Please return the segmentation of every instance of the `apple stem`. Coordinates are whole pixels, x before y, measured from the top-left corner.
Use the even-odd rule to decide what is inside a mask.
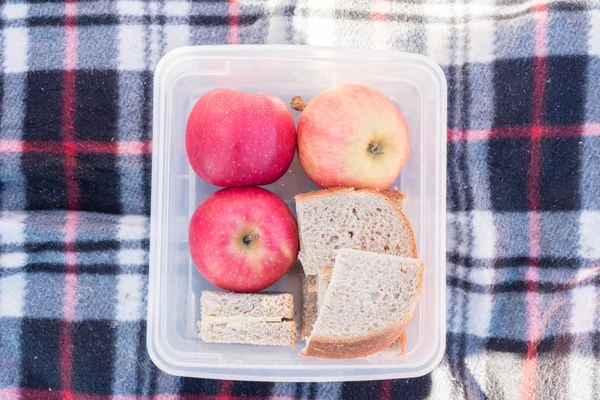
[[[372,154],[374,156],[385,153],[384,152],[384,150],[378,146],[381,145],[377,142],[370,142],[368,146],[368,152]]]
[[[246,245],[248,245],[253,241],[257,239],[258,239],[258,235],[248,235],[243,238],[243,243]]]
[[[292,100],[290,104],[292,109],[293,109],[300,112],[304,111],[308,103],[303,100],[300,96],[295,96]]]

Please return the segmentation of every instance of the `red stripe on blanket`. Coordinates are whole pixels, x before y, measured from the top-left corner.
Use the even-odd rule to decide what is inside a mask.
[[[84,141],[80,142],[68,141],[59,142],[37,141],[0,140],[0,153],[31,153],[60,154],[67,153],[73,156],[78,153],[94,153],[117,154],[143,154],[152,152],[152,141],[133,142],[98,142]]]
[[[473,141],[488,140],[510,138],[530,138],[532,133],[532,127],[505,127],[503,128],[495,128],[487,130],[465,130],[461,128],[449,128],[447,131],[447,137],[448,141]],[[556,126],[544,126],[538,125],[537,128],[541,139],[559,138],[580,137],[600,136],[600,124],[594,123],[595,124]]]
[[[385,400],[392,399],[392,393],[393,385],[392,381],[388,380],[382,380],[380,384],[380,390],[379,399],[381,400]]]
[[[71,391],[72,375],[73,323],[75,319],[75,311],[77,303],[77,256],[75,245],[77,235],[78,213],[74,212],[68,212],[66,218],[64,230],[65,255],[66,271],[65,276],[63,304],[63,320],[61,321],[60,336],[60,355],[61,389],[63,393],[62,399],[73,399]]]
[[[64,65],[65,69],[63,82],[62,103],[62,112],[63,118],[61,123],[63,142],[66,143],[73,142],[75,134],[74,129],[74,121],[76,109],[76,99],[75,78],[77,63],[77,47],[78,43],[77,32],[75,24],[76,5],[74,1],[69,1],[65,6],[65,11],[66,19],[65,23],[66,37],[66,44]],[[67,191],[67,203],[68,209],[73,210],[78,209],[78,192],[76,172],[76,161],[72,147],[65,146],[64,150],[65,160],[65,168]]]
[[[387,49],[388,36],[389,36],[386,22],[389,8],[389,2],[385,0],[378,0],[373,3],[371,11],[371,21],[374,28],[374,34],[373,43],[375,48],[380,49]]]
[[[239,37],[239,20],[240,12],[238,0],[229,0],[229,6],[228,10],[229,16],[229,39],[228,37],[229,44],[240,44]]]
[[[23,396],[22,395],[22,390],[18,388],[0,388],[0,399],[4,400],[5,399],[11,399],[18,400],[22,398],[27,398]]]
[[[69,210],[77,210],[79,206],[78,197],[77,169],[75,153],[72,146],[68,146],[75,138],[74,122],[76,109],[76,83],[77,51],[78,41],[75,18],[77,10],[75,0],[69,0],[65,6],[65,24],[66,44],[64,64],[65,70],[64,74],[62,98],[62,112],[63,118],[61,123],[65,163],[65,168],[67,199],[67,206]],[[70,400],[75,399],[71,390],[72,381],[73,343],[73,324],[77,299],[77,285],[76,250],[74,244],[76,240],[77,233],[78,213],[69,212],[66,217],[64,232],[65,236],[65,260],[66,266],[63,307],[63,317],[60,328],[60,344],[59,353],[60,357],[61,399]]]
[[[526,273],[527,285],[526,301],[529,318],[527,334],[528,342],[527,351],[523,366],[523,383],[521,394],[523,399],[536,399],[537,367],[537,348],[542,336],[539,298],[537,292],[539,279],[538,262],[540,251],[540,224],[538,211],[540,204],[539,194],[540,182],[539,178],[542,163],[541,142],[543,130],[543,124],[546,76],[547,76],[546,61],[548,39],[547,34],[548,13],[546,5],[541,4],[536,7],[535,22],[535,47],[533,108],[532,112],[533,124],[531,131],[529,175],[527,185],[527,199],[530,211],[528,225],[530,253],[529,267]]]
[[[233,385],[232,381],[225,380],[221,380],[219,386],[219,394],[217,398],[217,400],[232,400],[231,392],[232,392]]]

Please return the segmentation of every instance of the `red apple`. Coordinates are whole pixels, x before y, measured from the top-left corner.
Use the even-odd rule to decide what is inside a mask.
[[[189,227],[189,243],[192,259],[200,273],[211,283],[223,289],[239,292],[255,292],[263,289],[274,283],[286,273],[296,258],[298,247],[298,233],[296,221],[291,211],[279,197],[265,189],[254,187],[223,188],[207,198],[194,212]]]
[[[189,162],[198,176],[207,182],[219,186],[245,186],[270,184],[279,179],[288,169],[293,159],[296,146],[296,131],[294,121],[290,111],[282,100],[272,94],[252,94],[226,89],[213,89],[202,96],[195,104],[188,118],[186,130],[186,149]]]
[[[390,99],[377,90],[360,85],[348,84],[321,92],[307,104],[296,97],[292,103],[292,107],[300,110],[304,107],[298,123],[298,150],[299,160],[308,177],[315,183],[323,188],[342,186],[358,188],[370,187],[384,190],[395,181],[406,162],[409,154],[409,141],[407,124],[405,118]]]

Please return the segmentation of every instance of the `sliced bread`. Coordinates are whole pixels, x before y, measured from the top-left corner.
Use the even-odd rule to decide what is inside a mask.
[[[327,358],[350,358],[367,356],[384,350],[401,337],[411,319],[421,295],[423,276],[423,265],[421,260],[349,249],[340,249],[337,254],[330,283],[316,321],[306,346],[302,351],[303,355]]]
[[[295,346],[297,325],[293,318],[294,310],[292,293],[237,293],[206,290],[201,293],[201,320],[198,324],[197,336],[206,342],[221,343],[231,343],[263,345]]]
[[[317,286],[316,281],[317,277],[313,275],[309,276],[302,274],[302,286],[303,290],[302,307],[302,315],[300,327],[300,340],[304,340],[309,337],[318,314],[317,301]]]
[[[316,275],[321,267],[334,264],[336,250],[346,248],[413,258],[417,257],[416,245],[412,228],[402,210],[406,198],[401,192],[392,190],[380,191],[373,189],[331,188],[308,193],[300,194],[295,197],[300,241],[300,249],[298,257],[302,264],[306,275]]]
[[[253,322],[241,323],[243,322],[218,323],[207,321],[202,321],[198,323],[199,327],[199,336],[204,342],[213,343],[236,344],[268,345],[275,346],[287,346],[294,347],[296,344],[296,335],[297,325],[295,321],[291,321],[285,320],[278,323],[262,322]]]
[[[318,274],[316,278],[317,296],[317,308],[320,309],[325,298],[326,293],[330,283],[333,271],[333,267],[326,267],[320,269]],[[406,332],[404,331],[402,335],[393,343],[387,348],[380,353],[393,353],[399,356],[403,356],[405,354],[406,338]],[[314,325],[315,320],[311,323]],[[312,331],[312,325],[311,328]]]
[[[225,291],[211,290],[203,290],[200,300],[202,316],[236,317],[240,316],[249,317],[278,317],[282,319],[289,319],[293,318],[294,312],[294,303],[292,293],[276,292],[254,293],[238,293]]]

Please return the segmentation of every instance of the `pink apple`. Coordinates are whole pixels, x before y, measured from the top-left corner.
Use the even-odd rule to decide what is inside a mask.
[[[211,283],[223,289],[239,292],[255,292],[263,289],[274,283],[285,274],[296,258],[298,247],[298,233],[296,221],[291,211],[279,197],[265,189],[254,187],[238,187],[221,189],[207,198],[194,212],[189,227],[189,243],[192,259],[200,273]]]
[[[298,128],[298,153],[300,162],[308,177],[322,188],[341,186],[359,188],[370,187],[384,190],[395,181],[406,162],[409,154],[409,141],[407,124],[405,118],[390,99],[377,90],[360,85],[348,84],[321,92],[306,105],[299,119]],[[294,104],[298,98],[292,104],[293,108],[302,109]]]
[[[188,118],[186,130],[186,148],[189,161],[196,174],[208,183],[220,186],[245,186],[270,184],[279,179],[288,169],[293,159],[296,146],[296,131],[294,121],[290,111],[282,100],[272,94],[252,94],[226,89],[213,89],[205,94],[197,101]]]

